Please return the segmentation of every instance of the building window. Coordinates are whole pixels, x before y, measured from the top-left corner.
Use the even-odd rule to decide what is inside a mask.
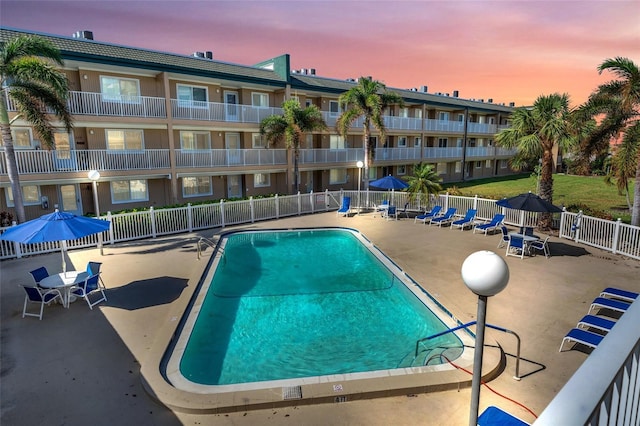
[[[329,101],[329,108],[330,116],[338,116],[340,113],[340,109],[339,102],[337,101]]]
[[[405,107],[406,108],[400,108],[399,111],[399,117],[406,118],[410,117],[409,116],[409,109]]]
[[[447,112],[439,112],[439,120],[444,121],[448,121],[449,119],[449,113]]]
[[[486,168],[490,169],[492,166],[492,161],[490,160],[486,160],[485,163],[485,168]]]
[[[476,161],[475,164],[475,168],[478,169],[482,168],[482,161]]]
[[[462,169],[462,162],[458,161],[459,162],[455,162],[455,173],[461,173]]]
[[[212,195],[213,194],[211,178],[210,176],[201,176],[197,177],[182,177],[182,189],[183,197],[187,198],[192,197]]]
[[[22,129],[18,128],[19,129],[12,129],[12,136],[14,149],[18,150],[19,149],[31,149],[34,147],[31,129],[27,128]]]
[[[252,136],[252,147],[255,148],[266,148],[266,138],[262,135],[259,133],[253,133]]]
[[[447,173],[447,163],[437,163],[436,170],[439,175],[443,175]]]
[[[502,169],[506,169],[508,165],[507,160],[500,160],[500,168]]]
[[[446,148],[448,143],[448,139],[446,138],[439,138],[438,141],[438,147],[441,148]]]
[[[181,149],[186,150],[207,150],[211,149],[210,133],[208,132],[185,131],[181,131],[180,133]]]
[[[464,114],[458,114],[458,122],[464,122]]]
[[[304,105],[305,103],[305,107],[309,107],[313,105],[313,103],[311,99],[306,99]]]
[[[177,94],[180,107],[181,106],[190,106],[200,108],[206,108],[207,106],[208,95],[207,88],[205,87],[177,84]]]
[[[406,165],[398,165],[397,168],[397,174],[400,175],[405,175],[406,173]]]
[[[115,204],[142,201],[148,201],[148,197],[147,180],[121,180],[119,181],[114,181],[110,182],[112,204]]]
[[[140,95],[139,80],[133,79],[101,76],[101,92],[103,100],[108,101],[113,101],[131,103],[141,103]]]
[[[258,174],[254,174],[254,187],[267,187],[271,186],[270,181],[270,174],[266,173],[256,173]]]
[[[347,170],[345,169],[330,169],[330,179],[329,183],[332,184],[339,184],[346,183],[347,179]]]
[[[407,145],[407,137],[405,136],[399,136],[398,139],[398,147],[406,147]]]
[[[463,138],[457,138],[456,141],[456,147],[463,147]]]
[[[269,101],[268,94],[262,93],[252,93],[251,98],[252,96],[252,106],[257,107],[263,107],[265,108],[269,106]]]
[[[422,119],[423,115],[422,109],[415,109],[415,118],[420,119]]]
[[[38,205],[41,203],[40,198],[40,187],[36,185],[24,185],[26,186],[21,186],[22,190],[23,201],[23,205]],[[14,202],[13,195],[11,187],[7,187],[5,192],[7,201],[7,207],[14,207]]]
[[[377,178],[377,168],[375,167],[370,167],[369,170],[369,180],[376,180]]]
[[[107,150],[129,150],[127,151],[135,150],[139,151],[144,149],[143,140],[143,130],[105,130],[106,138],[106,142]]]
[[[414,147],[421,147],[422,145],[422,138],[420,137],[415,137],[414,140]]]
[[[339,135],[330,135],[330,149],[335,150],[340,149],[344,149],[346,148],[345,143],[345,141],[343,137]]]

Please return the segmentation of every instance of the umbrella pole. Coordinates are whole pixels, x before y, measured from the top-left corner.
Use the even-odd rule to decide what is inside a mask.
[[[66,241],[64,240],[62,241],[61,242],[61,248],[62,262],[62,266],[63,272],[65,275],[66,278],[66,262],[65,258],[66,246]]]

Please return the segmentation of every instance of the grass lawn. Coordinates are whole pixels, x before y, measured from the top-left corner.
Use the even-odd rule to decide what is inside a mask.
[[[615,186],[607,185],[603,177],[579,176],[559,174],[555,174],[553,188],[553,203],[558,206],[565,206],[571,211],[577,211],[581,209],[588,215],[603,217],[610,214],[613,219],[621,218],[625,223],[630,223],[630,215],[624,195],[619,195]],[[455,188],[459,190],[461,195],[470,196],[477,195],[482,198],[500,199],[513,196],[530,191],[537,193],[537,182],[536,177],[528,174],[500,178],[480,179],[467,182],[460,182],[442,185],[444,189]],[[633,185],[630,189],[630,196],[633,197]],[[593,214],[599,211],[603,214]]]

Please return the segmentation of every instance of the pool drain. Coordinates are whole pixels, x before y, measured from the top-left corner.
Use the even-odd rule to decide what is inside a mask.
[[[303,399],[302,398],[302,393],[301,386],[295,386],[291,387],[283,387],[282,390],[283,400]]]

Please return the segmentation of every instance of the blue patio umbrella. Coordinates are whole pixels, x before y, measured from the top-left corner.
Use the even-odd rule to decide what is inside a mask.
[[[529,192],[530,193],[525,193],[512,197],[496,201],[497,206],[520,210],[533,212],[552,213],[557,213],[562,212],[562,209],[552,204],[533,193]]]
[[[376,180],[369,183],[369,186],[372,186],[378,188],[390,190],[398,190],[406,188],[409,186],[407,183],[401,180],[390,175],[381,178]]]
[[[110,222],[102,220],[79,216],[70,213],[60,212],[56,209],[54,213],[44,215],[34,220],[28,221],[6,230],[0,237],[1,240],[5,240],[12,241],[24,244],[30,244],[48,242],[62,242],[62,258],[63,272],[66,272],[66,266],[64,254],[66,246],[64,242],[81,238],[98,233],[106,231],[110,228]]]

